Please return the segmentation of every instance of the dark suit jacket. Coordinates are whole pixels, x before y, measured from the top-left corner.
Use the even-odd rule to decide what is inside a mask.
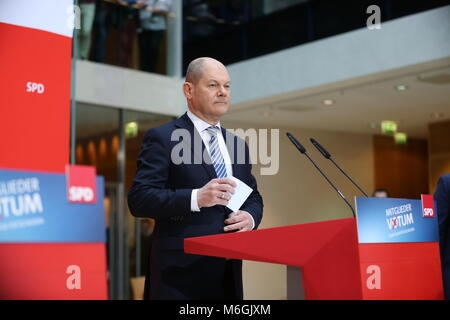
[[[191,120],[186,113],[174,121],[147,131],[144,137],[138,161],[138,169],[128,196],[128,205],[133,216],[155,218],[156,222],[151,252],[150,267],[147,272],[145,297],[152,299],[214,299],[233,298],[242,299],[242,261],[234,260],[226,262],[227,259],[187,254],[183,253],[183,242],[184,238],[224,233],[224,221],[232,210],[220,205],[204,208],[199,212],[191,212],[191,189],[201,188],[212,179],[217,177],[213,166],[201,160],[205,147]],[[233,175],[247,184],[254,190],[241,208],[251,214],[255,222],[255,229],[262,219],[263,201],[257,189],[256,181],[251,172],[248,148],[243,140],[235,136],[230,137],[222,127],[223,134],[232,160]],[[182,138],[171,141],[172,132],[177,129],[182,129],[181,133],[188,133],[191,139]],[[188,159],[178,164],[172,161],[171,156],[174,146],[176,153]],[[242,146],[245,154],[245,161],[236,162],[239,155],[238,151]],[[228,284],[232,284],[232,294],[230,297]],[[230,148],[229,142],[234,142],[234,148]],[[205,158],[209,159],[207,151]]]
[[[445,295],[447,299],[450,299],[450,174],[447,174],[440,177],[437,188],[434,195],[434,199],[436,203],[439,226],[439,233],[441,257]]]

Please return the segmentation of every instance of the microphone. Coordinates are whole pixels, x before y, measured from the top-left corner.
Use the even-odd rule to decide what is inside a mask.
[[[306,154],[308,156],[306,153],[306,150],[298,141],[293,135],[288,132],[286,134],[290,140],[297,148],[302,154]]]
[[[344,171],[333,159],[328,151],[313,138],[310,138],[311,143],[312,143],[325,158],[330,160],[349,180],[363,193],[365,197],[368,197],[367,193]]]
[[[299,151],[307,157],[326,180],[341,197],[349,207],[352,211],[353,217],[356,217],[355,212],[353,208],[349,202],[347,200],[340,190],[337,189],[337,188],[323,172],[318,166],[315,162],[315,161],[311,159],[307,153],[306,149],[303,146],[293,135],[288,132],[286,134],[287,136],[290,140],[296,147]]]

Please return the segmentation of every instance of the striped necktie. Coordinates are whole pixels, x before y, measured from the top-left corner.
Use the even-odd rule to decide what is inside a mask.
[[[220,132],[220,128],[216,126],[211,126],[206,129],[211,136],[211,138],[209,142],[209,147],[210,155],[216,174],[218,178],[222,178],[227,176],[226,168],[222,154],[221,154],[218,142],[218,138],[217,135],[219,130]]]

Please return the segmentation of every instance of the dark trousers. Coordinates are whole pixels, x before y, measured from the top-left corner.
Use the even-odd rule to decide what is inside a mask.
[[[218,281],[221,281],[221,286],[223,289],[222,293],[216,297],[212,297],[206,292],[202,293],[210,299],[218,300],[243,300],[242,283],[237,284],[236,281],[234,266],[232,260],[227,260],[225,263],[225,267],[223,277],[222,279],[218,279]],[[148,268],[147,271],[145,281],[144,296],[144,300],[150,300],[154,299],[150,296],[150,271]],[[178,298],[168,298],[171,299],[180,299]],[[150,258],[149,261],[150,264]]]
[[[225,278],[224,289],[224,300],[242,300],[242,297],[237,296],[237,294],[235,286],[235,280],[232,262],[229,259],[226,263],[225,275],[224,280]]]

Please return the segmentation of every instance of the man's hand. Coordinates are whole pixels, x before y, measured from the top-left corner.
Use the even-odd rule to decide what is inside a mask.
[[[210,207],[218,204],[226,206],[228,203],[228,201],[235,192],[236,183],[232,179],[228,178],[217,178],[211,180],[204,186],[198,190],[197,195],[197,201],[199,208],[204,207]]]
[[[238,232],[244,231],[248,231],[252,230],[253,226],[253,220],[251,216],[247,211],[239,210],[235,212],[234,212],[229,215],[228,219],[225,220],[225,223],[229,225],[224,227],[224,231],[229,231],[238,230]]]

